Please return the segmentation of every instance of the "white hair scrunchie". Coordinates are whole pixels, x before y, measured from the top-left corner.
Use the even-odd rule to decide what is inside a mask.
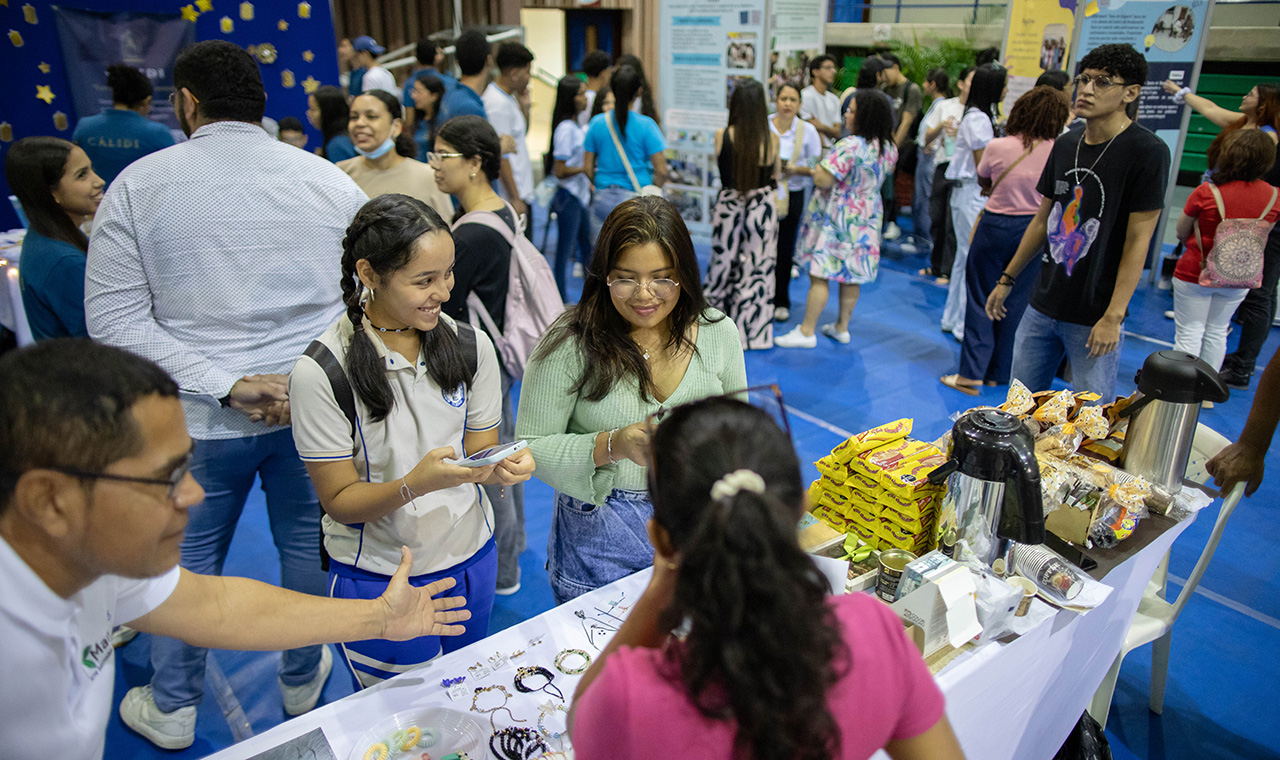
[[[719,502],[726,502],[740,492],[745,491],[761,494],[765,493],[765,482],[760,475],[749,469],[740,469],[725,475],[713,484],[710,494],[712,500]]]

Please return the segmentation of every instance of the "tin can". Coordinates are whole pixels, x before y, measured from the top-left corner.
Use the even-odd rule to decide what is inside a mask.
[[[905,550],[895,548],[882,550],[879,556],[879,568],[876,586],[876,594],[883,600],[890,603],[896,601],[900,582],[904,571],[907,564],[916,558],[915,554]]]

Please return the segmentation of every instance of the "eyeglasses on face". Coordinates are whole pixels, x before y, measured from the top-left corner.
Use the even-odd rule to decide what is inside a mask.
[[[1126,84],[1125,82],[1116,80],[1104,75],[1093,77],[1086,74],[1081,74],[1074,77],[1072,81],[1075,87],[1079,88],[1092,84],[1095,92],[1105,90],[1115,86],[1122,86]]]
[[[653,297],[661,300],[670,297],[675,293],[679,286],[677,282],[668,278],[653,280],[643,284],[633,279],[619,278],[608,282],[608,286],[612,294],[621,299],[627,299],[632,297],[642,288],[647,290]]]
[[[166,497],[170,500],[174,500],[177,490],[185,478],[190,472],[193,459],[193,452],[188,452],[175,469],[165,478],[148,478],[115,474],[103,472],[90,472],[71,467],[57,466],[44,468],[82,479],[100,479],[121,482],[167,486]]]
[[[445,158],[464,157],[464,154],[456,152],[428,152],[426,155],[428,164],[434,167],[439,165]]]
[[[177,96],[180,94],[179,91],[175,90],[168,95],[168,100],[171,106],[176,107],[177,100]],[[200,101],[193,95],[190,96],[194,103],[199,104]]]

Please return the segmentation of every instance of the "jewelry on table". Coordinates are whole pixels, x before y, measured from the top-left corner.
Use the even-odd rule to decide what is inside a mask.
[[[494,714],[501,709],[507,711],[512,722],[526,723],[524,719],[516,719],[510,709],[506,706],[511,696],[504,686],[500,684],[476,688],[474,693],[473,700],[470,710],[478,713],[490,715],[491,727],[496,731],[496,725],[494,722]],[[487,710],[479,709],[477,705],[478,699],[482,693],[495,690],[500,691],[504,696],[504,700],[502,704]]]
[[[531,693],[537,691],[556,696],[563,702],[564,698],[563,692],[553,684],[554,676],[549,670],[544,667],[537,665],[533,666],[525,666],[518,669],[514,682],[515,689],[522,693]],[[535,676],[544,676],[547,680],[541,687],[533,688],[524,684],[523,680]]]
[[[540,644],[545,636],[545,634],[539,634],[538,636],[531,638],[528,643],[528,648],[532,648]]]
[[[473,678],[478,679],[483,678],[492,672],[490,668],[482,663],[478,662],[474,665],[468,667],[468,670],[471,674]]]
[[[554,661],[554,664],[557,670],[566,675],[579,675],[586,671],[590,665],[592,660],[591,656],[585,651],[580,649],[567,649],[559,651]],[[580,657],[584,660],[578,667],[570,668],[565,666],[565,659],[575,655]]]
[[[605,610],[602,610],[596,606],[595,610],[600,613],[616,620],[620,623],[624,622],[622,618],[620,618]]]
[[[539,717],[537,723],[538,729],[542,735],[551,740],[558,740],[565,732],[560,731],[554,732],[546,728],[545,723],[545,719],[550,715],[557,711],[568,713],[567,709],[564,705],[555,703],[549,699],[545,702],[539,705]]]
[[[366,751],[362,760],[386,760],[389,753],[389,747],[383,743],[379,742],[370,746]]]
[[[519,649],[514,652],[510,655],[510,659],[514,660],[525,655],[526,653],[524,649]]]
[[[507,727],[492,734],[489,743],[490,748],[495,756],[509,760],[531,760],[549,752],[550,748],[533,729],[521,727]]]

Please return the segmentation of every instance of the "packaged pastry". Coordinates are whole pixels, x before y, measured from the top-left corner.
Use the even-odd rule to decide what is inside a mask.
[[[843,515],[828,506],[821,505],[814,510],[813,514],[836,530],[847,533],[850,529],[850,524],[848,519]]]
[[[943,453],[931,444],[920,441],[908,437],[864,454],[858,455],[858,459],[865,461],[867,470],[875,475],[887,467],[902,462],[910,461]]]
[[[946,457],[940,454],[908,462],[903,462],[893,467],[885,469],[881,474],[880,482],[884,490],[896,496],[912,499],[923,494],[940,490],[943,486],[929,483],[928,476],[933,471],[947,462]]]
[[[844,483],[848,475],[848,468],[844,464],[837,461],[834,455],[829,455],[820,459],[814,463],[816,467],[822,475],[834,483],[840,484]]]
[[[820,503],[822,494],[825,490],[823,479],[819,479],[812,482],[808,489],[808,499],[810,511]]]
[[[1030,391],[1020,380],[1012,379],[1006,401],[998,407],[1002,410],[1015,415],[1023,415],[1035,408],[1035,401]]]
[[[905,418],[876,427],[850,437],[831,451],[839,462],[846,463],[856,455],[863,452],[903,438],[910,434],[913,424],[912,418]]]
[[[1064,390],[1053,394],[1037,408],[1033,414],[1034,419],[1043,423],[1059,424],[1067,422],[1070,414],[1075,408],[1075,399],[1071,391]]]
[[[877,499],[883,508],[891,509],[909,515],[921,515],[934,510],[941,504],[942,492],[938,490],[909,497],[882,490]]]
[[[879,523],[880,519],[878,510],[873,511],[859,507],[851,510],[847,517],[849,524],[864,526],[873,531]]]
[[[1130,536],[1136,528],[1138,517],[1119,504],[1113,503],[1104,510],[1101,518],[1090,527],[1089,539],[1095,546],[1106,549],[1114,548],[1119,543]]]
[[[829,507],[846,516],[850,507],[850,499],[832,491],[827,490],[822,493],[819,503],[820,505]]]
[[[1107,438],[1110,433],[1110,425],[1107,421],[1101,408],[1096,406],[1086,406],[1081,408],[1074,418],[1073,422],[1086,438],[1095,440]]]
[[[874,494],[881,489],[878,480],[870,474],[860,469],[850,469],[849,476],[845,483],[848,487],[865,492],[869,494]]]
[[[883,542],[894,548],[903,549],[919,554],[923,551],[930,550],[930,537],[926,534],[919,534],[904,528],[890,521],[881,520],[878,528],[880,536]]]
[[[1072,422],[1056,424],[1035,440],[1035,450],[1038,456],[1046,455],[1061,458],[1074,454],[1085,436]]]
[[[880,514],[880,520],[893,522],[903,529],[918,534],[931,533],[936,522],[937,510],[933,509],[922,512],[904,512],[882,504],[882,510]]]

